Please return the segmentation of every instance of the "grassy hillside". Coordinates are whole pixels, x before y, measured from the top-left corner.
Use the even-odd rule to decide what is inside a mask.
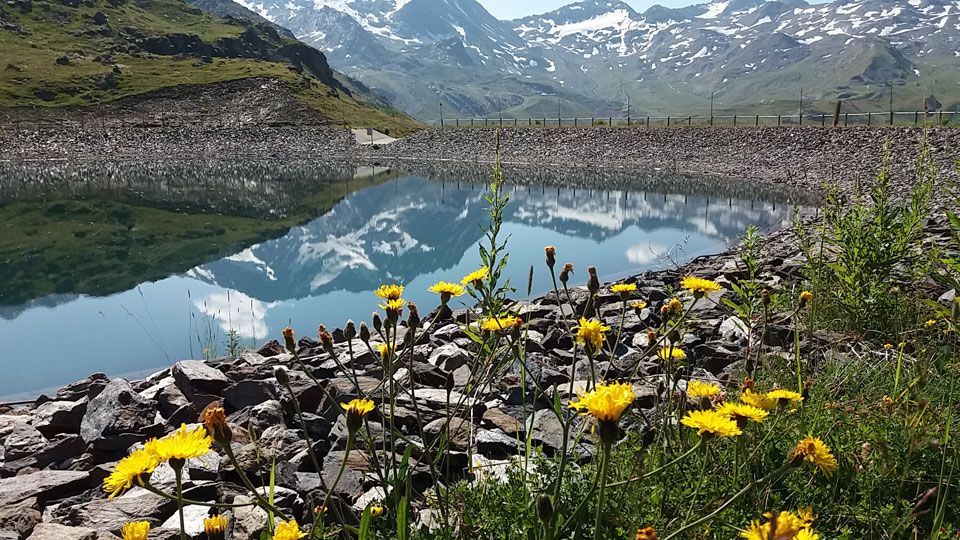
[[[402,135],[418,128],[418,123],[369,94],[365,95],[340,83],[321,53],[295,40],[278,34],[273,28],[240,19],[214,17],[180,0],[68,0],[50,1],[14,0],[0,7],[0,46],[4,60],[0,66],[0,107],[83,107],[135,96],[165,87],[211,83],[266,76],[286,82],[292,94],[330,121],[357,126],[377,126]]]

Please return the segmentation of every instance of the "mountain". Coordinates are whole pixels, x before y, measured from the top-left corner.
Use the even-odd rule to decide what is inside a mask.
[[[198,89],[234,88],[224,82],[253,81],[262,88],[266,78],[278,83],[269,85],[277,100],[298,103],[315,121],[375,125],[407,133],[418,124],[388,104],[379,94],[331,69],[323,53],[291,36],[290,32],[227,0],[203,0],[201,5],[223,17],[215,16],[180,0],[9,0],[0,6],[0,47],[4,59],[0,74],[0,109],[78,107],[155,99],[159,91],[172,89],[185,94],[196,94]]]
[[[641,14],[622,1],[584,0],[546,13],[503,22],[493,17],[475,0],[239,0],[244,6],[325,52],[334,66],[360,80],[414,116],[436,120],[441,101],[449,115],[556,116],[559,104],[562,115],[624,115],[628,95],[635,114],[708,112],[712,92],[717,111],[771,113],[795,111],[801,87],[808,107],[829,110],[831,100],[846,99],[853,108],[885,110],[891,86],[902,108],[916,109],[924,96],[935,95],[948,109],[960,106],[960,0],[841,0],[825,4],[809,4],[803,0],[726,0],[673,9],[655,5]]]

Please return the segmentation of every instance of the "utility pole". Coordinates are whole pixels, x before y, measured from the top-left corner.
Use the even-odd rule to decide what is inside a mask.
[[[803,100],[802,87],[800,88],[799,103],[799,125],[802,125],[803,103]]]
[[[894,123],[894,119],[893,96],[893,82],[892,80],[888,82],[890,87],[889,104],[889,124],[892,126]]]
[[[444,127],[443,117],[442,102],[439,103],[440,119],[440,126],[443,127]]]
[[[710,99],[710,126],[713,126],[714,120],[714,95],[715,93],[712,89]]]
[[[558,97],[557,101],[558,107],[558,128],[561,124],[561,101],[559,97]]]
[[[499,119],[499,123],[501,127],[503,125],[502,110],[502,104],[501,99],[498,95],[498,103]]]
[[[629,93],[627,96],[627,125],[630,126],[631,122],[631,103]]]

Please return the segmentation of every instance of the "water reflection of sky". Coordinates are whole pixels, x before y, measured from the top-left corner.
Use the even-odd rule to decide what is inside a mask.
[[[33,397],[38,390],[61,385],[100,371],[110,374],[142,374],[183,359],[201,357],[203,348],[216,341],[219,354],[224,354],[227,329],[238,331],[246,346],[279,337],[281,329],[290,323],[298,336],[315,335],[318,323],[341,328],[347,319],[367,320],[378,305],[371,289],[381,282],[400,282],[406,286],[405,298],[417,304],[424,315],[436,306],[438,298],[426,289],[438,280],[456,281],[479,266],[477,247],[486,210],[482,186],[437,182],[409,177],[350,194],[326,215],[273,240],[174,276],[106,297],[79,297],[56,305],[28,307],[8,321],[0,318],[0,341],[6,347],[5,377],[0,380],[0,396]],[[510,262],[506,274],[515,288],[525,292],[529,266],[534,265],[533,294],[542,294],[551,286],[543,259],[543,246],[556,245],[559,263],[572,262],[576,268],[575,285],[586,280],[586,267],[594,264],[605,281],[667,264],[667,255],[680,261],[722,249],[751,223],[763,227],[775,226],[793,213],[790,204],[673,194],[614,192],[522,187],[513,189],[501,237],[509,237]]]

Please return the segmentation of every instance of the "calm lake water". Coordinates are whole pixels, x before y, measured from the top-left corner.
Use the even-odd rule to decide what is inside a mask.
[[[113,375],[143,375],[183,359],[226,354],[227,331],[235,330],[243,346],[252,347],[276,338],[289,323],[299,336],[314,336],[319,323],[341,328],[347,319],[368,320],[378,303],[371,291],[381,283],[400,283],[425,315],[439,300],[425,289],[439,280],[456,281],[479,266],[477,245],[488,217],[484,181],[489,168],[407,173],[378,167],[276,163],[206,163],[124,164],[0,169],[0,342],[3,346],[4,377],[0,378],[0,400],[27,399],[98,371]],[[594,264],[605,281],[722,250],[751,224],[767,228],[790,222],[795,204],[807,202],[801,194],[752,188],[743,184],[653,174],[528,171],[508,172],[510,199],[503,228],[511,252],[507,273],[513,285],[524,290],[530,265],[535,266],[534,295],[545,293],[551,285],[543,261],[543,245],[556,245],[559,263],[573,262],[576,285],[586,279],[586,267]],[[558,181],[582,187],[557,187]]]

